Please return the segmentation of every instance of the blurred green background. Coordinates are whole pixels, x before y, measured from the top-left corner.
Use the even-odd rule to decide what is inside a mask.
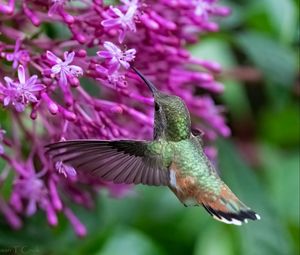
[[[221,20],[221,32],[203,37],[200,44],[189,48],[195,56],[219,61],[223,66],[225,71],[219,78],[225,85],[225,94],[215,98],[217,102],[225,104],[227,108],[229,121],[233,134],[232,138],[218,141],[219,157],[219,165],[222,177],[238,196],[261,215],[262,220],[239,227],[222,224],[214,220],[201,208],[184,208],[167,188],[135,187],[133,193],[119,200],[111,198],[104,192],[100,193],[95,211],[88,211],[79,207],[74,209],[79,217],[88,227],[89,235],[83,239],[78,239],[67,221],[61,216],[59,227],[52,229],[47,225],[44,215],[38,214],[27,221],[23,229],[16,232],[11,230],[0,221],[0,254],[15,254],[5,252],[6,247],[15,247],[20,254],[34,254],[133,255],[165,255],[169,254],[216,255],[246,254],[253,255],[285,255],[299,254],[299,144],[300,140],[299,101],[300,92],[299,75],[299,2],[291,0],[233,0],[221,2],[233,8],[232,16]]]

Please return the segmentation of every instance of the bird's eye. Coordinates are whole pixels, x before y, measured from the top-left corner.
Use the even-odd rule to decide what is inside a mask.
[[[160,107],[158,103],[155,103],[155,111],[159,111]]]

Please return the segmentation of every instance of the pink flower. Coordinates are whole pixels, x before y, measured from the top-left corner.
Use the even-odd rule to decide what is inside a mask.
[[[7,61],[13,62],[12,68],[16,69],[19,63],[26,65],[30,60],[30,56],[28,51],[26,50],[20,50],[21,41],[18,39],[17,38],[15,46],[14,51],[15,52],[6,54],[6,57]]]
[[[120,28],[119,41],[121,43],[123,42],[127,31],[137,32],[136,31],[136,27],[134,19],[137,9],[137,5],[133,4],[130,4],[126,14],[124,14],[117,8],[111,8],[111,11],[117,16],[119,16],[117,18],[113,18],[111,17],[101,22],[101,25],[107,28],[116,27]],[[133,2],[128,2],[131,3]]]
[[[131,66],[128,62],[132,61],[135,57],[136,51],[135,49],[130,49],[123,52],[123,51],[114,44],[111,42],[106,41],[105,43],[104,41],[104,47],[108,50],[104,51],[98,51],[97,53],[99,57],[107,59],[110,59],[109,64],[109,73],[111,74],[119,70],[120,66],[122,66],[127,69]]]
[[[212,7],[211,3],[206,2],[203,0],[194,0],[193,2],[195,6],[195,15],[198,16],[204,16],[202,17],[207,18],[208,13],[212,8]]]
[[[26,106],[29,102],[37,103],[35,102],[39,102],[34,93],[44,90],[45,86],[41,84],[37,84],[37,75],[32,76],[26,80],[24,67],[21,64],[18,68],[18,76],[19,82],[14,82],[10,77],[3,77],[6,82],[6,87],[0,87],[0,94],[4,95],[3,105],[6,106],[11,103],[15,108],[19,112],[23,112]]]
[[[10,15],[13,14],[15,7],[15,0],[9,0],[4,2],[8,2],[5,4],[3,4],[3,1],[1,1],[0,6],[0,13],[6,14]]]
[[[45,208],[48,202],[47,199],[47,190],[42,180],[34,176],[30,177],[16,180],[14,184],[14,192],[15,192],[25,199],[28,199],[28,204],[26,210],[26,215],[30,216],[34,214],[35,213],[37,209],[37,205],[38,205],[43,208]]]
[[[105,76],[105,79],[99,78],[97,79],[100,81],[106,86],[114,89],[127,87],[126,86],[127,84],[125,77],[125,75],[120,73],[121,72],[116,71],[112,73],[110,73],[108,69],[100,65],[97,65],[96,68],[97,71]]]
[[[70,65],[71,61],[72,63],[75,55],[75,51],[70,53],[66,52],[64,54],[64,58],[65,60],[63,61],[55,55],[50,51],[47,51],[47,57],[52,63],[56,64],[52,66],[51,71],[54,75],[59,75],[59,84],[62,86],[67,86],[68,82],[68,78],[77,77],[83,74],[83,72],[82,68],[76,65]]]
[[[74,203],[89,208],[93,207],[98,189],[107,189],[111,195],[118,197],[124,195],[131,186],[110,184],[88,176],[77,178],[75,169],[60,162],[54,164],[45,154],[44,145],[64,138],[71,139],[91,138],[100,139],[124,139],[128,138],[147,139],[151,137],[153,125],[153,98],[149,96],[149,92],[138,77],[128,70],[131,61],[136,60],[136,67],[161,90],[179,96],[185,100],[193,119],[197,119],[197,127],[205,132],[204,138],[212,145],[217,136],[229,136],[230,130],[226,124],[222,106],[217,106],[208,94],[222,93],[222,85],[215,80],[215,74],[221,70],[219,65],[210,60],[192,57],[186,49],[187,45],[198,43],[201,35],[218,29],[216,16],[225,16],[229,14],[228,8],[217,5],[217,0],[131,0],[109,1],[98,0],[80,1],[78,5],[69,0],[19,0],[7,0],[0,4],[1,21],[10,21],[13,13],[13,22],[2,22],[0,28],[1,39],[0,46],[0,103],[6,106],[11,105],[18,110],[12,113],[7,106],[5,123],[12,128],[3,138],[5,131],[0,128],[0,158],[4,163],[4,169],[1,173],[0,179],[6,181],[7,176],[14,179],[11,196],[5,199],[0,196],[0,213],[13,228],[21,228],[23,216],[34,214],[38,209],[44,212],[50,225],[57,225],[57,212],[63,213],[71,223],[77,235],[82,236],[86,234],[86,229],[69,207]],[[69,32],[62,37],[46,33],[42,26],[51,22],[55,29],[58,24]],[[216,158],[216,152],[207,148],[206,154]],[[30,71],[41,74],[38,80],[36,75],[25,78]],[[126,35],[126,51],[116,43],[124,42]],[[27,141],[29,150],[20,145],[21,141]],[[19,79],[10,78],[15,71],[16,68]],[[96,54],[94,49],[100,45],[104,47]],[[12,68],[7,68],[7,61],[12,63]],[[107,2],[117,3],[109,8]],[[204,96],[198,95],[199,87]],[[28,111],[22,112],[30,104]],[[83,80],[77,79],[83,74]],[[47,85],[47,90],[40,82]]]
[[[65,178],[69,177],[73,177],[77,175],[77,173],[75,169],[71,166],[69,166],[65,164],[61,161],[57,161],[55,165],[56,170],[61,174],[64,175]]]
[[[55,14],[59,15],[67,24],[71,24],[74,23],[75,19],[74,17],[64,10],[64,6],[67,0],[51,0],[52,5],[50,7],[48,12],[48,16],[52,18],[56,15]]]
[[[128,8],[133,7],[137,8],[138,4],[139,4],[139,0],[121,0],[122,3]]]
[[[63,7],[66,1],[67,0],[52,0],[50,1],[51,3],[51,7],[49,8],[48,15],[51,16],[52,16],[57,13],[61,10],[62,10]]]

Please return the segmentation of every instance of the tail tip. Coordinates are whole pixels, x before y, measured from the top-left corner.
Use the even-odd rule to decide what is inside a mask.
[[[203,205],[206,210],[213,216],[213,218],[224,223],[229,224],[237,225],[239,226],[243,224],[244,223],[248,223],[248,220],[259,220],[261,219],[260,215],[249,209],[247,210],[243,210],[236,213],[220,211],[219,210],[215,210],[212,208],[208,206],[205,206]]]
[[[255,213],[255,216],[257,220],[261,220],[261,218],[259,214]]]
[[[248,223],[248,219],[253,220],[260,220],[261,218],[259,214],[255,213],[252,211],[248,211],[246,212],[242,212],[239,214],[234,215],[230,214],[221,214],[220,216],[220,213],[212,215],[214,219],[215,219],[222,222],[227,224],[231,224],[235,225],[240,226],[243,224],[247,224]],[[247,214],[246,216],[244,215]]]

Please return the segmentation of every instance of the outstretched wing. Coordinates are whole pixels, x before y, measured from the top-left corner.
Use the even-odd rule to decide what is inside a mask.
[[[147,149],[148,141],[130,141],[126,140],[118,141],[81,140],[74,140],[72,141],[67,141],[50,144],[46,146],[47,150],[46,153],[50,154],[55,161],[61,161],[65,164],[73,166],[77,171],[81,171],[93,176],[98,177],[107,181],[113,181],[114,183],[139,184],[155,185],[156,186],[169,184],[169,173],[168,169],[164,168],[160,156],[151,154]]]

